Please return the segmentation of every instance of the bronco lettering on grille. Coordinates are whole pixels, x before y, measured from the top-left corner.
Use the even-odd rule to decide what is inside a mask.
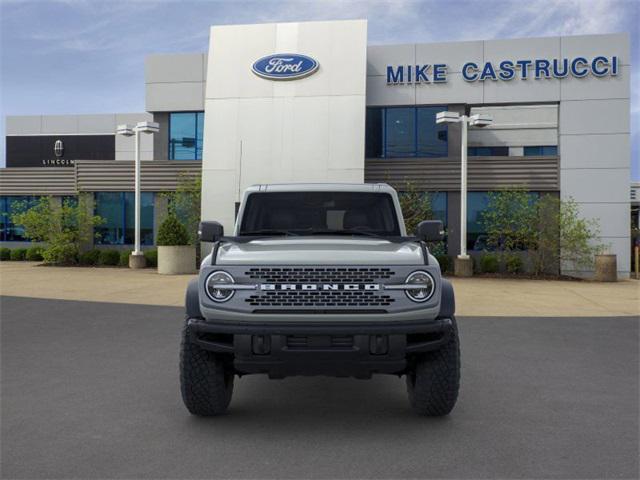
[[[380,284],[260,284],[260,290],[265,291],[285,291],[287,290],[298,291],[359,291],[363,290],[368,291],[375,291],[380,290]]]

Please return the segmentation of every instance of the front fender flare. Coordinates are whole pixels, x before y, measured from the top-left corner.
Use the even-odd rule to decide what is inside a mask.
[[[437,318],[452,318],[455,314],[455,296],[453,287],[450,281],[443,278],[441,291],[442,290],[440,307],[440,311]]]
[[[199,278],[193,278],[189,283],[186,291],[185,306],[186,314],[188,318],[195,318],[202,319],[203,317],[200,308],[199,296],[198,283]]]

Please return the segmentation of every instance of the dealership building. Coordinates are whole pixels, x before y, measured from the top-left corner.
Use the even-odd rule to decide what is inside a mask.
[[[202,215],[205,220],[219,220],[230,232],[243,188],[253,184],[281,182],[386,182],[402,191],[411,188],[431,193],[434,214],[446,223],[448,254],[459,254],[461,129],[459,124],[436,124],[438,111],[491,115],[493,123],[485,128],[470,128],[468,138],[468,169],[467,248],[472,252],[486,248],[481,216],[488,203],[488,192],[506,187],[526,188],[533,196],[548,193],[576,200],[583,217],[599,220],[602,241],[618,258],[619,277],[630,276],[630,51],[628,34],[619,34],[392,45],[368,45],[366,20],[212,26],[208,53],[150,55],[145,62],[146,111],[139,114],[12,116],[6,118],[6,168],[0,170],[2,245],[10,246],[23,241],[21,230],[6,216],[14,202],[43,195],[60,197],[86,195],[105,221],[98,244],[125,246],[133,242],[133,138],[115,135],[117,124],[149,120],[160,123],[160,133],[142,136],[142,236],[144,245],[153,245],[159,220],[166,210],[166,198],[159,193],[174,190],[183,175],[203,176]]]

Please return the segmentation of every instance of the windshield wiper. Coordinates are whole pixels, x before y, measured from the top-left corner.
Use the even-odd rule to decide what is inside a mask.
[[[375,238],[385,239],[384,235],[374,233],[360,230],[348,229],[343,229],[339,230],[317,230],[309,233],[312,235],[346,235],[365,236]]]
[[[288,230],[278,229],[257,229],[259,230],[243,231],[240,232],[240,236],[246,236],[277,235],[294,236],[298,236],[299,234],[293,232]]]

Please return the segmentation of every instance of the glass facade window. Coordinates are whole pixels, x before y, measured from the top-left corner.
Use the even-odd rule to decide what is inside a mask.
[[[169,114],[169,151],[168,156],[170,160],[202,160],[204,116],[204,112],[174,112]]]
[[[434,219],[442,221],[445,228],[447,228],[447,216],[448,212],[447,201],[447,192],[430,192],[431,207],[434,215]]]
[[[435,124],[435,117],[437,113],[447,109],[441,105],[433,107],[372,107],[367,109],[366,120],[366,136],[365,141],[366,157],[373,158],[422,157],[427,158],[448,157],[447,124]]]
[[[468,156],[509,156],[509,147],[505,146],[497,146],[489,147],[484,146],[480,147],[468,147]]]
[[[134,208],[135,197],[133,192],[96,192],[95,197],[95,214],[103,218],[105,222],[94,230],[100,235],[96,240],[96,244],[115,245],[128,245],[134,243],[134,223],[135,219]],[[150,192],[141,192],[141,245],[153,245],[154,194]]]
[[[26,242],[31,241],[24,236],[24,227],[14,224],[10,218],[13,214],[36,205],[40,197],[30,196],[2,196],[0,199],[0,241],[7,242]]]
[[[524,156],[558,156],[558,150],[557,146],[525,146],[523,150],[524,150]]]

